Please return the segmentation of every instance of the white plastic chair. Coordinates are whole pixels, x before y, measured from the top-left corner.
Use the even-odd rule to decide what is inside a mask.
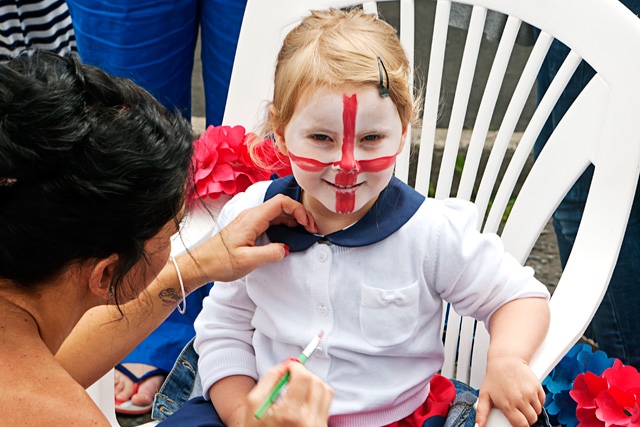
[[[537,238],[564,195],[589,164],[595,164],[595,172],[583,218],[571,255],[550,303],[552,312],[550,332],[530,364],[541,381],[575,342],[580,338],[602,299],[615,264],[626,225],[640,169],[640,134],[636,126],[640,111],[640,20],[616,0],[459,0],[473,8],[451,113],[442,161],[437,179],[430,180],[449,20],[451,0],[438,0],[431,46],[415,188],[427,195],[430,183],[435,186],[435,198],[445,198],[453,194],[469,200],[476,188],[475,202],[481,217],[487,219],[477,226],[485,232],[498,232],[503,214],[542,126],[580,60],[585,60],[598,72],[558,126],[524,182],[501,235],[507,250],[524,263]],[[377,2],[358,2],[347,0],[248,0],[224,118],[225,125],[242,124],[251,130],[263,119],[265,102],[271,98],[274,60],[285,34],[313,9],[362,5],[368,11],[376,13]],[[479,387],[485,371],[488,335],[483,325],[451,312],[447,321],[445,375]],[[455,163],[476,65],[480,43],[486,14],[489,9],[508,16],[477,113],[459,187],[452,192]],[[523,21],[541,30],[506,110],[487,164],[482,174],[478,173],[481,155],[518,30]],[[546,53],[554,37],[573,49],[527,125],[503,177],[497,179],[504,156]],[[415,45],[415,8],[424,1],[400,0],[400,39],[412,59]],[[396,175],[406,182],[409,176],[410,156],[408,143],[397,162]],[[498,410],[492,412],[491,424],[507,423]]]
[[[573,250],[550,303],[552,312],[550,332],[530,364],[541,381],[575,342],[580,338],[602,299],[615,264],[624,232],[640,170],[640,135],[635,126],[640,113],[640,21],[616,0],[459,0],[473,8],[449,123],[443,156],[437,177],[431,178],[437,116],[442,93],[443,70],[451,0],[437,0],[426,87],[423,124],[419,137],[419,152],[415,188],[426,194],[430,185],[435,185],[435,197],[444,198],[453,194],[469,200],[477,189],[474,201],[482,219],[478,227],[485,232],[499,232],[504,210],[522,174],[536,138],[550,111],[579,62],[583,58],[598,72],[567,113],[524,181],[508,219],[500,234],[507,250],[523,263],[554,210],[573,183],[590,163],[595,165],[595,172],[584,214]],[[375,13],[378,5],[374,2],[358,2],[351,0],[248,0],[231,81],[224,123],[255,129],[264,116],[266,101],[271,98],[274,61],[284,35],[311,9],[364,5],[365,10]],[[478,387],[485,372],[488,335],[483,325],[451,312],[447,321],[444,374]],[[519,26],[523,21],[539,28],[541,32],[518,81],[502,120],[486,166],[480,174],[480,159]],[[573,49],[528,123],[503,176],[499,178],[499,170],[547,49],[554,37]],[[477,61],[492,60],[491,70],[477,113],[459,187],[453,188],[455,164]],[[487,10],[497,11],[509,17],[494,58],[477,58]],[[424,1],[397,0],[400,12],[400,39],[412,59],[415,45],[415,7],[424,5]],[[408,182],[411,149],[408,143],[397,163],[396,176]],[[493,411],[489,423],[493,425],[509,425],[499,411]]]

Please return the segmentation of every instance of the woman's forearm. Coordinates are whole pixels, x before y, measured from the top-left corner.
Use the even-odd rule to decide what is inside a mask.
[[[82,317],[56,354],[56,358],[75,380],[86,388],[91,385],[123,359],[127,355],[168,317],[182,299],[181,287],[173,264],[170,260],[157,277],[139,297],[119,306],[111,305],[104,305],[92,308]],[[207,278],[202,273],[202,269],[197,266],[197,261],[188,254],[176,259],[182,275],[186,294],[207,283]]]

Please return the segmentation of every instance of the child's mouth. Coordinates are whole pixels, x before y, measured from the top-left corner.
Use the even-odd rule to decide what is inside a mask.
[[[339,191],[349,191],[357,189],[357,188],[363,184],[364,183],[359,183],[351,185],[340,185],[326,181],[329,185],[335,188]]]

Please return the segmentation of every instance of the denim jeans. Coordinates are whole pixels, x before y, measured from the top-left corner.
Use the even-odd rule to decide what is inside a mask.
[[[443,427],[474,427],[475,424],[476,412],[473,406],[477,399],[478,391],[464,383],[455,380],[451,380],[456,388],[456,397],[449,410],[445,423]],[[547,412],[543,409],[536,423],[531,427],[550,427],[550,424]]]
[[[587,336],[596,340],[600,349],[606,352],[608,356],[621,359],[624,363],[640,368],[640,316],[635,312],[640,305],[640,218],[640,186],[637,190],[625,235],[617,263],[606,294],[587,331]],[[592,164],[577,181],[559,205],[553,216],[553,224],[557,239],[562,267],[565,266],[573,245],[582,216],[593,173]],[[579,66],[553,110],[534,146],[534,157],[538,155],[561,118],[596,72],[583,61]],[[537,82],[538,100],[541,99],[568,53],[569,49],[558,41],[554,41],[539,73]],[[624,4],[636,13],[640,13],[640,0],[624,0]]]
[[[202,389],[201,382],[197,373],[198,355],[193,347],[194,337],[185,347],[180,354],[173,367],[154,399],[152,411],[152,419],[160,421],[164,420],[178,410],[190,399],[195,397],[202,396]]]

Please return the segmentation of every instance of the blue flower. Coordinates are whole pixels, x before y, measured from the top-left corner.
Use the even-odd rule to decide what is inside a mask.
[[[542,384],[546,394],[545,408],[550,416],[551,425],[560,425],[568,427],[575,427],[579,424],[576,414],[577,403],[570,397],[569,392],[573,387],[573,382],[579,373],[591,372],[599,376],[606,369],[612,366],[615,359],[607,356],[605,352],[601,351],[592,352],[591,346],[586,344],[575,344],[543,381]]]

